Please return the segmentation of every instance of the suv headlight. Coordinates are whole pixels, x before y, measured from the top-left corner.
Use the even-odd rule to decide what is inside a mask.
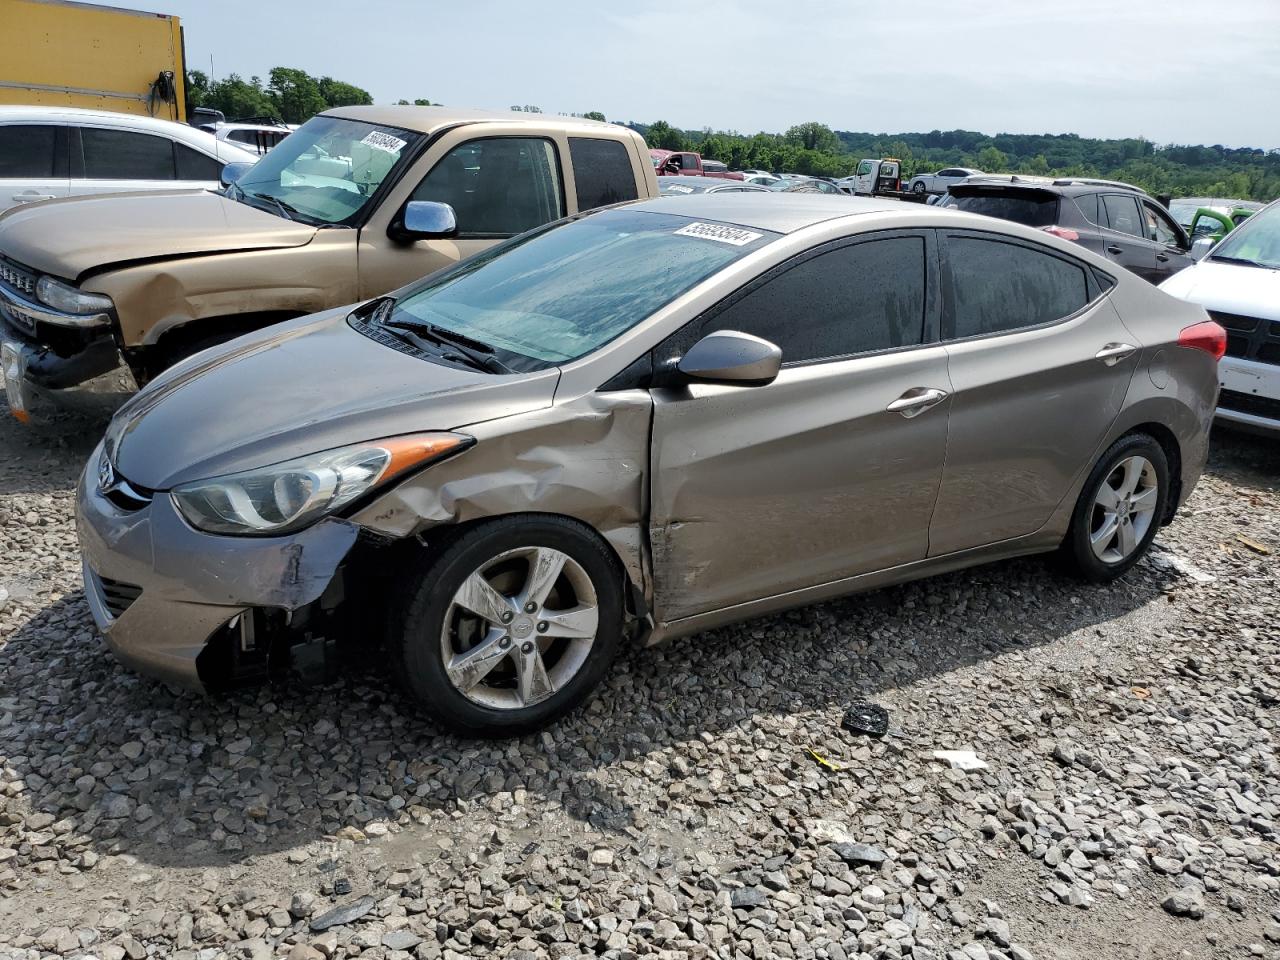
[[[451,433],[426,433],[334,449],[261,468],[181,485],[170,491],[181,514],[193,526],[206,532],[236,535],[275,535],[294,531],[336,511],[384,483],[408,471],[438,461],[469,447],[474,441],[472,437]]]
[[[39,300],[46,305],[63,312],[77,314],[94,314],[109,311],[115,306],[109,296],[84,292],[73,286],[66,284],[47,276],[41,276],[37,282],[36,293]]]

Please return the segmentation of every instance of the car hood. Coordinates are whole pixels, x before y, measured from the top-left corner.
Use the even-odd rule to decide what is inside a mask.
[[[74,281],[112,265],[224,251],[256,250],[306,245],[315,235],[316,227],[287,219],[209,191],[183,191],[125,193],[55,200],[13,208],[0,218],[0,254],[42,272]]]
[[[346,322],[348,307],[281,324],[203,352],[167,371],[119,410],[108,428],[105,445],[119,474],[134,485],[162,491],[185,482],[250,469],[349,444],[423,431],[446,430],[550,406],[560,372],[556,368],[527,374],[500,375],[424,360],[381,344],[352,329]]]
[[[1280,321],[1280,270],[1246,266],[1207,259],[1179,272],[1160,284],[1160,290],[1179,298],[1190,301],[1211,310]]]

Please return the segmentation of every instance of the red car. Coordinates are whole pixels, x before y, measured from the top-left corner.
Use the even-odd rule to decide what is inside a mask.
[[[699,153],[651,149],[650,156],[658,176],[678,175],[685,176],[704,176],[735,180],[744,180],[743,173],[729,171],[723,163],[711,160],[704,160]]]

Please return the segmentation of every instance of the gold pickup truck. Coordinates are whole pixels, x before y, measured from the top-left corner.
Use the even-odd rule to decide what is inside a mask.
[[[269,324],[378,296],[531,228],[597,206],[659,195],[644,139],[624,127],[575,118],[476,112],[433,107],[342,107],[314,117],[253,166],[229,165],[221,191],[185,191],[76,198],[37,203],[0,215],[0,365],[10,409],[22,419],[44,397],[66,406],[113,408],[158,372],[197,351]],[[438,203],[453,208],[452,222],[440,223]]]

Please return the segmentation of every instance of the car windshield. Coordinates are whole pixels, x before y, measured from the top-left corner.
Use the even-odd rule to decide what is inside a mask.
[[[1273,204],[1264,211],[1253,215],[1225,236],[1216,246],[1209,257],[1214,260],[1244,263],[1274,269],[1280,269],[1280,206]]]
[[[280,142],[238,180],[228,195],[291,218],[319,224],[343,224],[355,221],[379,187],[407,158],[422,135],[401,129],[334,117],[316,116]]]
[[[397,301],[382,324],[411,328],[427,324],[490,348],[505,366],[518,371],[541,369],[577,359],[603,346],[723,267],[778,238],[768,231],[632,209],[615,209],[534,231],[432,277]]]
[[[1033,227],[1052,226],[1058,221],[1058,201],[1056,197],[1035,194],[975,195],[953,195],[953,202],[948,205],[965,212],[989,216]]]

